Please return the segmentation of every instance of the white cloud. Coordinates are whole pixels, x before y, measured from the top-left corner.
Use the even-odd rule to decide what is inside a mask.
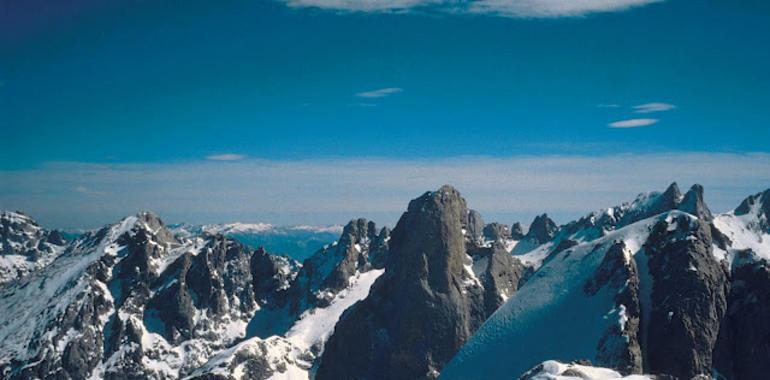
[[[608,124],[609,127],[614,128],[635,128],[647,126],[655,124],[660,120],[656,119],[627,119],[629,120],[624,120],[613,122]]]
[[[671,110],[677,107],[672,104],[656,102],[654,103],[650,103],[638,105],[633,107],[635,113],[646,113],[661,112]]]
[[[661,0],[480,0],[471,3],[469,10],[476,13],[490,13],[509,17],[532,18],[577,17],[593,13],[623,11],[635,7],[644,6]]]
[[[74,188],[74,191],[81,194],[92,195],[104,195],[107,193],[98,191],[94,191],[84,186],[80,185],[79,185]]]
[[[440,0],[284,0],[290,7],[311,7],[325,9],[344,11],[354,11],[375,12],[405,10],[413,8],[443,2]]]
[[[216,155],[212,155],[206,156],[207,161],[208,160],[215,161],[237,161],[245,159],[246,157],[245,155],[237,154],[220,154]]]
[[[468,1],[446,0],[282,0],[292,7],[309,7],[332,10],[352,12],[390,12],[407,11],[415,9],[429,9],[441,12],[452,13],[473,13],[492,14],[509,17],[530,18],[576,17],[592,13],[621,11],[654,3],[664,0],[486,0]]]
[[[381,98],[385,97],[402,92],[403,89],[396,87],[388,87],[390,88],[385,88],[367,91],[359,92],[355,94],[356,97],[363,98]]]
[[[394,223],[412,198],[447,183],[456,186],[468,200],[469,206],[482,212],[487,220],[509,223],[518,220],[528,223],[535,214],[547,212],[563,223],[593,210],[632,200],[638,192],[663,189],[674,180],[684,188],[695,182],[705,185],[707,202],[715,212],[734,208],[748,195],[766,189],[770,175],[770,154],[661,153],[657,154],[626,154],[595,156],[574,155],[527,156],[503,158],[466,157],[410,160],[360,158],[280,161],[248,159],[225,165],[204,161],[169,164],[133,164],[99,165],[79,163],[49,163],[38,169],[0,171],[0,209],[19,209],[29,213],[49,227],[96,227],[144,209],[156,211],[167,221],[201,223],[241,221],[281,224],[339,224],[357,216],[367,217],[381,223]],[[100,197],[85,197],[73,191],[77,186],[105,191]]]

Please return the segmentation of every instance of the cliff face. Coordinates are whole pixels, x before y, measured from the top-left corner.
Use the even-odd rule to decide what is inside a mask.
[[[518,284],[514,268],[496,269],[511,264],[490,250],[484,268],[489,275],[480,280],[473,271],[473,259],[466,251],[466,240],[477,240],[476,234],[466,237],[464,233],[469,222],[477,223],[479,218],[473,214],[469,221],[466,202],[454,188],[445,186],[436,191],[427,193],[412,201],[391,234],[390,250],[385,273],[373,286],[368,297],[348,310],[337,324],[334,332],[327,344],[317,374],[317,379],[351,379],[360,378],[383,379],[412,379],[435,378],[443,366],[475,331],[487,317],[489,309],[485,304],[484,282],[504,292]]]

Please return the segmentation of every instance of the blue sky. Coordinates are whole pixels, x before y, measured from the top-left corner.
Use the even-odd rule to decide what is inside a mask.
[[[391,190],[406,197],[376,212],[365,206],[367,197],[330,182],[327,198],[312,199],[330,206],[293,210],[300,200],[287,197],[244,214],[242,203],[261,197],[260,189],[271,178],[260,178],[261,183],[226,182],[216,194],[188,194],[178,188],[179,197],[196,200],[199,211],[186,204],[174,208],[156,204],[150,194],[143,198],[128,197],[141,189],[103,181],[112,176],[82,170],[92,164],[117,170],[142,168],[137,183],[170,166],[193,172],[215,164],[226,172],[238,165],[290,165],[296,181],[284,184],[284,190],[314,186],[301,180],[307,162],[323,162],[333,169],[347,162],[390,162],[409,169],[427,162],[451,163],[542,157],[545,161],[564,156],[620,162],[623,155],[651,158],[708,155],[764,165],[764,160],[746,161],[750,154],[770,151],[770,4],[764,1],[704,2],[635,0],[565,2],[554,0],[491,0],[472,2],[446,2],[431,0],[339,0],[135,2],[99,1],[56,2],[35,0],[0,4],[0,208],[23,208],[56,226],[101,224],[139,208],[152,208],[181,220],[222,221],[234,218],[285,222],[341,222],[359,212],[386,215],[389,222],[407,205],[406,186]],[[606,206],[679,179],[650,166],[641,166],[653,188],[626,189],[590,203],[548,207],[556,196],[533,188],[516,189],[542,195],[533,205],[568,218],[581,206]],[[729,184],[722,207],[770,184],[754,177]],[[535,212],[520,205],[489,205],[485,211],[505,218],[528,217]],[[468,182],[456,173],[438,177],[434,181]],[[683,179],[717,182],[706,171]],[[481,180],[511,179],[507,169]],[[71,213],[81,213],[77,221],[65,220]],[[211,202],[220,195],[233,203]],[[252,191],[247,197],[237,197],[246,187]],[[68,180],[49,175],[53,168]],[[425,191],[442,183],[425,182]],[[80,198],[91,207],[75,207]],[[33,188],[41,194],[26,195]]]

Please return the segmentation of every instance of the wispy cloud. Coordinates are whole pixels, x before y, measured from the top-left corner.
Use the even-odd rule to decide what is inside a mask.
[[[97,191],[92,190],[84,186],[80,185],[79,185],[74,188],[74,191],[81,194],[94,195],[103,195],[107,194],[105,192]]]
[[[455,185],[467,199],[469,206],[482,212],[487,220],[509,223],[518,220],[527,222],[538,213],[547,212],[566,222],[587,212],[631,200],[641,191],[662,190],[673,180],[685,187],[697,182],[705,185],[707,201],[715,212],[735,208],[744,197],[767,188],[770,175],[770,154],[670,153],[650,154],[528,156],[501,158],[466,157],[410,160],[360,158],[277,161],[248,159],[224,165],[204,161],[169,164],[130,164],[98,165],[79,163],[50,163],[36,169],[0,171],[0,209],[19,209],[28,212],[50,227],[85,227],[114,222],[123,216],[145,209],[156,211],[169,222],[209,223],[239,220],[280,224],[338,224],[359,216],[372,218],[379,223],[394,223],[410,200],[445,183]],[[71,190],[78,186],[106,191],[101,197],[85,197]]]
[[[643,119],[631,119],[618,121],[607,124],[611,128],[634,128],[643,127],[655,124],[660,120],[656,119],[650,119],[647,118]]]
[[[618,108],[622,107],[618,104],[610,103],[605,104],[603,103],[604,104],[599,104],[598,103],[597,108]]]
[[[385,97],[402,92],[403,90],[402,88],[394,87],[385,88],[379,89],[360,92],[356,93],[355,96],[361,98],[381,98]]]
[[[229,154],[222,154],[212,155],[206,156],[206,159],[212,161],[237,161],[245,159],[247,157],[244,155],[227,153]]]
[[[348,12],[403,12],[413,10],[431,11],[449,14],[464,13],[491,14],[508,17],[529,18],[580,17],[591,13],[625,11],[631,8],[643,6],[664,0],[486,0],[468,1],[446,0],[281,0],[292,7],[309,7]]]
[[[668,111],[677,107],[672,104],[657,102],[653,103],[649,103],[638,105],[633,107],[635,113],[643,114],[646,113],[650,113]]]

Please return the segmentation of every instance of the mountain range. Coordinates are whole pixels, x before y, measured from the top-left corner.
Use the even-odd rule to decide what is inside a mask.
[[[157,215],[146,211],[70,239],[57,231],[44,229],[23,212],[0,212],[0,379],[322,379],[690,379],[694,378],[763,379],[770,371],[770,189],[748,197],[733,210],[718,214],[707,208],[702,187],[696,184],[683,193],[675,183],[663,191],[643,193],[630,202],[591,213],[561,226],[542,213],[525,228],[520,224],[487,223],[451,185],[412,199],[393,230],[356,218],[340,229],[279,229],[268,225],[166,225]],[[304,253],[288,256],[259,248],[265,241],[244,241],[245,234],[304,232],[285,239],[286,246]]]

